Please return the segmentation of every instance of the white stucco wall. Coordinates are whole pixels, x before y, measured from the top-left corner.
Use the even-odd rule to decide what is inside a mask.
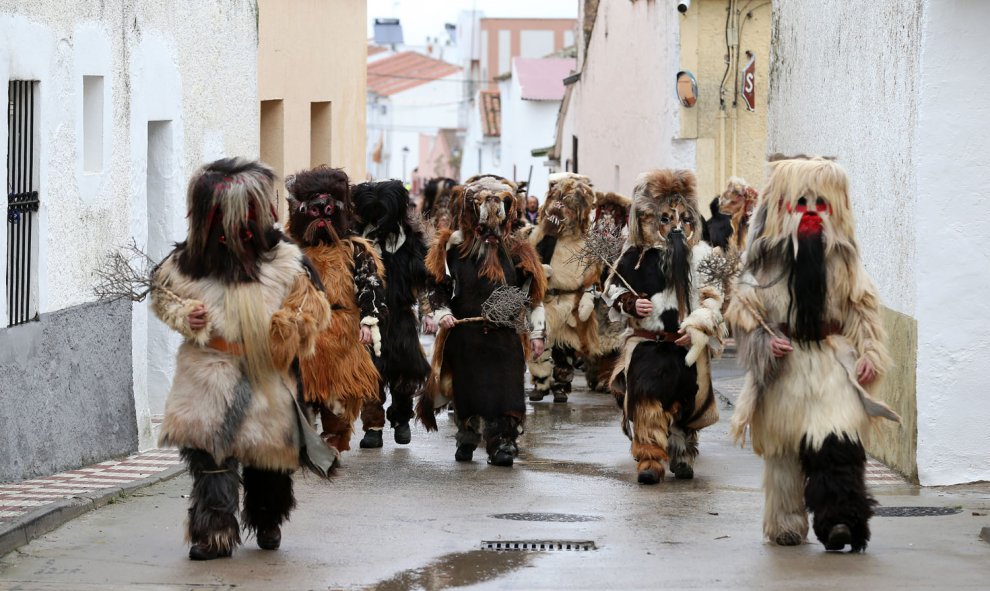
[[[573,111],[572,126],[562,137],[561,168],[571,158],[571,134],[578,136],[578,172],[589,176],[597,189],[630,194],[638,173],[655,168],[694,168],[695,148],[693,140],[677,140],[679,121],[674,82],[678,68],[679,15],[674,2],[601,2],[580,81],[575,84],[569,111]]]
[[[848,3],[841,0],[806,2],[798,0],[775,0],[768,121],[768,152],[823,154],[837,157],[852,179],[852,198],[865,266],[878,285],[885,304],[900,312],[914,316],[916,298],[915,224],[898,222],[916,217],[915,166],[915,130],[917,126],[922,5],[921,1]]]
[[[985,360],[990,358],[990,218],[986,205],[988,180],[986,158],[990,151],[990,69],[987,59],[986,23],[990,23],[990,3],[973,0],[952,2],[930,0],[925,3],[919,113],[914,137],[916,173],[916,212],[913,224],[895,224],[915,227],[918,237],[914,252],[917,289],[918,351],[918,467],[921,483],[930,485],[990,480],[990,406],[986,402],[986,386],[990,378]]]
[[[461,84],[452,82],[463,78],[463,72],[457,72],[449,76],[385,97],[368,97],[368,127],[367,132],[368,170],[371,175],[382,179],[403,177],[402,148],[408,147],[404,182],[411,182],[412,171],[419,161],[419,135],[423,133],[435,135],[440,128],[454,128],[458,127],[459,107],[462,96]],[[371,156],[384,130],[383,162],[379,166],[371,161]],[[387,106],[387,113],[383,115],[380,111],[382,103]]]
[[[249,0],[147,0],[137,3],[120,0],[67,3],[50,0],[0,1],[0,84],[10,79],[39,79],[38,142],[41,204],[38,278],[41,314],[92,301],[93,271],[107,251],[134,239],[141,248],[149,247],[149,234],[159,237],[155,255],[185,235],[185,184],[196,166],[222,155],[258,156],[258,124],[255,5]],[[151,444],[150,416],[160,411],[175,351],[162,325],[148,318],[146,303],[133,306],[134,389],[142,447]],[[104,76],[103,165],[101,172],[84,172],[82,150],[83,76]],[[163,200],[149,226],[147,196],[148,122],[167,120],[171,149],[161,166],[157,189]],[[6,224],[0,224],[0,260],[6,261]],[[161,390],[149,397],[149,379]],[[6,146],[6,124],[0,126],[0,138]],[[149,360],[149,342],[152,351],[168,351]],[[2,159],[0,171],[6,178],[6,159]]]

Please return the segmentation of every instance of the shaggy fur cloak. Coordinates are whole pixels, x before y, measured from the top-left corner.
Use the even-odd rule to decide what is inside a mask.
[[[330,324],[330,310],[323,296],[311,282],[301,250],[285,240],[273,247],[271,261],[258,262],[258,280],[231,284],[209,277],[195,279],[180,271],[176,259],[181,250],[173,251],[156,270],[154,280],[159,289],[152,291],[152,309],[161,320],[186,338],[178,350],[175,376],[166,404],[159,445],[204,450],[219,464],[230,458],[263,470],[293,470],[299,466],[302,441],[295,400],[296,378],[290,368],[295,357],[306,358],[314,353],[316,333]],[[244,337],[238,318],[269,324],[269,346],[272,368],[254,366],[249,374],[246,360],[236,349]],[[191,330],[186,317],[199,305],[206,306],[210,322],[200,330]],[[217,341],[234,345],[216,346]]]

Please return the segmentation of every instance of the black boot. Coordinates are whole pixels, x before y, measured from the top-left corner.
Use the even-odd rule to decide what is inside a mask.
[[[243,471],[243,477],[245,494],[242,518],[247,528],[255,531],[258,547],[265,550],[275,550],[279,548],[281,540],[280,524],[287,520],[291,511],[296,506],[292,486],[291,473],[278,471],[262,470],[246,466]]]
[[[377,429],[368,429],[359,444],[360,448],[364,449],[383,448],[383,442],[382,431]]]
[[[652,485],[658,484],[662,479],[661,473],[654,469],[646,469],[638,472],[638,480],[639,484]]]
[[[219,549],[211,546],[205,543],[195,543],[190,547],[189,556],[190,560],[202,561],[211,560],[219,558],[226,558],[232,555],[232,548]]]
[[[827,551],[839,551],[844,550],[845,546],[852,543],[852,533],[846,524],[838,524],[832,527],[824,544]]]
[[[266,550],[275,550],[280,547],[281,537],[280,525],[275,525],[264,529],[260,529],[257,531],[256,538],[259,548]]]
[[[471,462],[473,459],[473,453],[476,448],[476,445],[463,444],[457,447],[455,454],[455,460],[459,462]]]
[[[693,479],[694,474],[692,466],[684,462],[671,463],[670,470],[674,475],[676,479]]]
[[[514,457],[514,451],[513,446],[509,443],[501,443],[488,460],[491,465],[506,467],[510,467],[513,465]]]
[[[397,444],[404,445],[411,443],[411,429],[408,422],[398,424],[394,428],[394,439]],[[379,439],[381,436],[379,431],[379,433]]]

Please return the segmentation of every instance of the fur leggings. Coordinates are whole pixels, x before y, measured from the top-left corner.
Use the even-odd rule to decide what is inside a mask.
[[[638,464],[636,469],[640,472],[647,470],[655,470],[662,478],[665,473],[664,463],[668,463],[673,471],[679,472],[686,466],[693,469],[694,462],[699,452],[699,434],[697,430],[683,428],[674,421],[670,413],[666,412],[658,401],[642,401],[632,412],[632,442],[631,453]]]
[[[764,534],[773,542],[784,545],[794,545],[806,537],[808,530],[807,512],[813,513],[813,529],[818,540],[825,544],[833,527],[842,524],[848,526],[852,535],[851,549],[855,552],[865,549],[870,538],[869,522],[876,502],[866,489],[865,478],[866,455],[862,443],[842,434],[829,434],[817,451],[802,440],[799,453],[766,457],[764,471],[765,510],[764,515]]]
[[[577,352],[573,348],[566,345],[556,345],[546,351],[535,361],[529,362],[529,367],[533,380],[534,390],[544,394],[550,392],[556,395],[566,397],[571,391],[574,374],[574,367],[577,360]]]
[[[406,382],[399,382],[388,387],[392,400],[386,413],[385,407],[386,397],[386,385],[383,381],[380,387],[377,400],[365,402],[361,412],[362,427],[365,432],[371,429],[383,429],[386,419],[393,428],[398,425],[410,422],[414,415],[413,401],[418,388],[417,384]]]
[[[238,461],[230,457],[218,464],[208,452],[199,449],[185,448],[181,452],[193,479],[193,485],[188,512],[187,543],[204,544],[223,553],[229,554],[241,541],[237,513],[240,504],[239,497],[241,480],[244,487],[244,502],[241,517],[245,528],[250,531],[267,530],[287,520],[290,512],[295,506],[290,472],[262,470],[244,465],[242,476],[238,474]]]

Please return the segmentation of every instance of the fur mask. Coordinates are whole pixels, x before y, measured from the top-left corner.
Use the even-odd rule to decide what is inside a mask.
[[[827,251],[845,245],[855,248],[854,236],[855,228],[848,192],[848,181],[845,171],[831,159],[805,156],[791,157],[774,156],[769,164],[770,173],[762,199],[754,216],[753,234],[765,244],[791,242],[796,253],[800,237],[820,233]]]
[[[274,225],[276,219],[274,186],[275,172],[265,164],[240,158],[228,158],[218,160],[199,169],[190,180],[187,196],[188,236],[178,261],[181,269],[195,277],[214,276],[229,282],[249,281],[257,277],[257,264],[278,242],[279,234]]]
[[[343,170],[323,166],[298,173],[286,179],[286,187],[290,194],[289,203],[290,212],[289,225],[289,232],[296,241],[305,246],[311,246],[319,244],[333,244],[350,233],[352,228],[352,208],[349,183],[347,175]]]
[[[458,210],[459,224],[465,243],[479,240],[491,244],[499,244],[509,232],[511,222],[515,217],[515,202],[516,184],[502,177],[494,175],[478,175],[467,180],[460,194],[459,204],[454,208]]]
[[[621,231],[627,226],[631,201],[628,197],[612,192],[595,192],[595,226],[606,224],[612,225]]]
[[[399,248],[410,230],[409,209],[411,202],[408,191],[399,179],[386,181],[362,183],[354,187],[353,199],[356,216],[363,225],[362,235],[393,252]]]
[[[482,175],[469,178],[463,187],[455,188],[454,214],[458,220],[461,256],[470,256],[480,263],[480,274],[494,282],[505,282],[502,257],[510,258],[506,241],[511,235],[511,225],[516,216],[515,207],[516,185],[500,176],[492,175]]]
[[[701,218],[697,205],[695,193],[696,180],[692,171],[663,169],[643,173],[638,177],[633,196],[629,224],[629,239],[634,246],[666,248],[668,241],[676,237],[684,242],[686,246],[693,246],[701,240]]]
[[[590,222],[589,218],[595,195],[588,177],[572,173],[559,173],[550,175],[548,192],[539,214],[539,222],[546,234],[559,236],[572,235],[584,235],[587,231]]]
[[[718,211],[723,214],[734,217],[740,212],[747,217],[751,214],[756,205],[758,194],[754,188],[748,185],[744,179],[737,177],[730,177],[726,189],[718,198]]]

